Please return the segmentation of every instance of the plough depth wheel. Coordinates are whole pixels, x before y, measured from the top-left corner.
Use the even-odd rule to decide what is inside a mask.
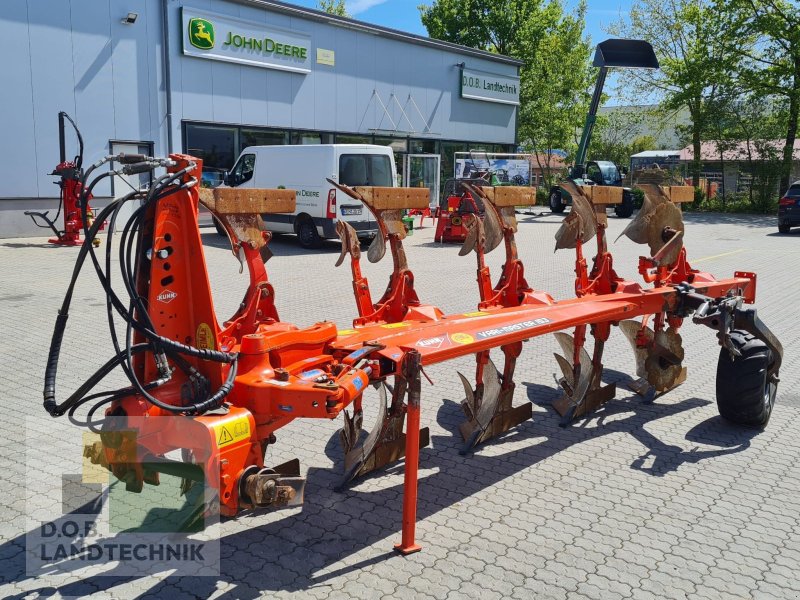
[[[772,353],[765,343],[747,332],[735,330],[730,334],[731,342],[740,355],[733,354],[725,348],[721,348],[718,362],[716,380],[716,396],[718,408],[721,416],[736,424],[764,428],[769,421],[776,397],[777,382],[768,376],[769,367],[773,361]]]

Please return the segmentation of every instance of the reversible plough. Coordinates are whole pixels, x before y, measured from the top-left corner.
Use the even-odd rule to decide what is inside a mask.
[[[636,355],[637,391],[650,399],[684,381],[685,373],[679,328],[687,317],[715,329],[722,348],[718,370],[729,386],[717,392],[722,415],[743,425],[765,426],[773,405],[782,352],[779,342],[746,305],[755,300],[756,275],[740,271],[722,281],[692,268],[687,261],[680,207],[685,189],[649,186],[643,208],[623,233],[635,242],[648,244],[650,252],[637,265],[646,285],[620,278],[607,247],[605,204],[615,201],[613,189],[568,187],[574,203],[556,236],[556,248],[575,249],[575,298],[560,300],[530,286],[517,252],[515,207],[534,203],[534,189],[514,187],[470,187],[486,206],[485,218],[471,217],[461,254],[476,253],[479,302],[472,311],[453,315],[420,301],[404,249],[403,210],[427,207],[428,189],[335,186],[367,205],[381,229],[366,253],[372,263],[382,259],[388,245],[394,266],[386,290],[376,303],[361,269],[358,237],[345,221],[337,225],[343,248],[337,266],[350,256],[357,315],[350,330],[324,321],[303,329],[279,319],[274,290],[265,270],[269,238],[260,214],[294,211],[293,190],[199,189],[201,160],[174,154],[167,159],[120,155],[103,159],[88,169],[80,185],[91,194],[90,174],[111,160],[127,173],[167,167],[150,188],[111,203],[86,231],[73,280],[58,316],[45,377],[44,406],[51,415],[71,414],[92,400],[86,423],[99,431],[101,441],[85,449],[88,458],[106,467],[133,492],[159,482],[159,473],[181,473],[185,483],[205,478],[215,497],[201,508],[231,517],[244,509],[302,503],[305,482],[296,461],[268,468],[264,456],[278,429],[299,418],[333,419],[345,413],[340,438],[346,455],[343,485],[390,462],[405,457],[402,541],[396,548],[403,553],[416,552],[415,530],[419,449],[428,443],[427,429],[420,428],[421,380],[425,366],[468,355],[476,356],[475,379],[459,374],[464,387],[463,453],[532,418],[530,401],[514,407],[514,370],[526,339],[554,333],[564,353],[556,355],[562,396],[555,405],[564,425],[614,397],[615,387],[602,385],[603,349],[614,327],[619,327],[632,343]],[[89,257],[106,292],[115,355],[63,403],[56,403],[55,378],[75,278]],[[215,315],[198,224],[198,208],[201,203],[216,216],[229,235],[233,252],[249,271],[250,284],[237,312],[220,326]],[[122,204],[134,200],[142,201],[120,233],[118,262],[127,297],[124,301],[111,286],[111,239],[103,261],[91,244],[102,221],[114,222]],[[371,385],[378,387],[378,422],[366,436],[362,435],[364,391]],[[117,391],[89,393],[114,367],[121,366],[132,385]],[[503,243],[506,254],[501,273],[494,284],[484,256]],[[104,405],[106,416],[124,422],[125,436],[109,418],[93,421],[93,414]],[[123,343],[114,327],[113,312],[121,315],[126,331]],[[496,368],[489,353],[498,347],[503,356],[503,369]],[[590,268],[584,253],[593,237],[597,248]],[[737,377],[745,392],[735,395],[724,392]],[[180,449],[183,462],[165,457]]]

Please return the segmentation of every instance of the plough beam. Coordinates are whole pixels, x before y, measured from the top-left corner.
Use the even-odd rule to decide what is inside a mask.
[[[687,192],[674,188],[656,188],[624,233],[652,250],[638,265],[648,287],[618,277],[606,245],[603,193],[569,188],[575,204],[557,234],[556,247],[576,249],[575,297],[558,301],[528,285],[516,247],[514,206],[533,202],[533,190],[508,187],[470,189],[487,206],[484,222],[473,216],[462,253],[476,252],[479,294],[478,311],[450,314],[419,302],[403,245],[402,210],[428,203],[428,191],[405,188],[351,188],[330,182],[365,204],[377,219],[380,232],[367,254],[371,261],[380,260],[389,244],[394,268],[385,294],[374,304],[360,266],[360,250],[355,232],[343,221],[336,227],[343,244],[337,265],[350,253],[358,316],[345,331],[326,321],[302,328],[280,321],[265,263],[271,255],[261,213],[294,212],[294,191],[227,188],[198,191],[203,162],[190,156],[173,155],[166,159],[147,159],[137,170],[168,167],[168,175],[157,178],[123,232],[121,270],[132,309],[110,288],[110,277],[96,256],[93,243],[102,221],[116,219],[122,202],[113,201],[87,230],[74,275],[89,256],[116,312],[131,332],[124,348],[63,403],[56,403],[55,380],[74,278],[58,316],[45,376],[44,407],[53,417],[73,412],[99,395],[89,392],[114,366],[122,366],[132,386],[109,392],[89,413],[108,403],[106,416],[123,417],[124,428],[116,431],[107,419],[99,443],[86,449],[86,456],[109,469],[132,492],[158,482],[159,473],[180,473],[184,492],[204,473],[214,500],[193,513],[198,519],[213,509],[231,517],[246,508],[292,506],[302,503],[305,483],[296,460],[273,468],[265,467],[265,452],[278,430],[298,418],[333,419],[345,413],[340,439],[345,452],[343,484],[405,456],[401,554],[419,551],[415,536],[419,450],[430,440],[420,418],[423,367],[459,357],[476,356],[475,385],[460,375],[465,391],[462,454],[532,417],[531,403],[513,407],[514,374],[525,340],[554,333],[562,351],[556,355],[564,396],[555,404],[565,423],[592,410],[614,396],[614,386],[602,387],[602,354],[614,325],[619,325],[634,348],[638,375],[651,395],[671,389],[686,377],[679,329],[686,318],[713,328],[733,361],[741,353],[743,330],[755,336],[758,352],[746,360],[765,360],[767,404],[741,419],[734,410],[723,413],[736,422],[764,426],[770,414],[783,353],[780,342],[751,309],[741,308],[755,300],[756,275],[745,271],[723,280],[691,268],[686,258],[679,206]],[[233,254],[247,267],[251,283],[237,312],[220,326],[216,318],[197,220],[200,200],[228,232]],[[378,388],[378,421],[367,436],[362,436],[364,393],[370,385]],[[506,258],[499,281],[493,286],[483,255],[504,241]],[[596,235],[598,245],[591,272],[582,254],[583,245]],[[491,361],[490,351],[499,348],[505,357],[501,374]],[[165,458],[180,449],[182,464]],[[585,347],[589,334],[594,343],[591,355]]]

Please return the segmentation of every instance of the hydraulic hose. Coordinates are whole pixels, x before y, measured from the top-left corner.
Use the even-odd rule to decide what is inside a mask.
[[[110,217],[114,224],[122,204],[145,193],[136,191],[111,203],[100,212],[92,226],[88,226],[85,200],[99,181],[117,173],[113,170],[100,174],[87,185],[88,175],[107,162],[116,161],[123,165],[121,170],[126,173],[139,173],[175,163],[167,159],[157,159],[141,155],[107,156],[90,166],[82,178],[82,193],[81,202],[85,239],[77,258],[72,277],[56,320],[45,370],[44,409],[55,418],[69,412],[71,418],[77,408],[89,401],[102,398],[90,411],[91,416],[101,406],[131,394],[141,395],[154,406],[175,414],[199,414],[219,407],[232,389],[237,371],[237,354],[195,347],[158,335],[148,314],[146,301],[139,295],[136,284],[139,267],[131,265],[131,256],[140,256],[134,250],[135,231],[139,229],[152,203],[197,184],[196,178],[184,183],[180,180],[193,169],[193,165],[158,178],[145,196],[142,206],[137,209],[123,229],[120,247],[120,265],[122,280],[131,299],[130,307],[126,307],[111,286],[110,239],[114,232],[109,232],[104,270],[92,244],[102,224]],[[67,324],[72,297],[77,278],[85,263],[88,254],[106,295],[110,330],[116,354],[61,404],[56,403],[56,380],[61,348]],[[195,382],[195,392],[206,399],[182,406],[168,405],[152,395],[150,391],[170,380],[172,371],[166,360],[171,360]],[[206,379],[182,356],[188,356],[203,360],[230,364],[226,379],[217,391],[208,396]],[[132,367],[133,356],[146,351],[152,353],[159,366],[160,379],[144,384],[139,381]],[[87,395],[103,378],[120,365],[133,386],[119,390]],[[116,335],[113,314],[115,310],[127,324],[125,349],[121,348]],[[132,344],[132,334],[134,330],[146,339],[146,343]]]

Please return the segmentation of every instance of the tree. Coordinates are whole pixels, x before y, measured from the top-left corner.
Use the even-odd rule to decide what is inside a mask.
[[[582,1],[572,15],[561,15],[561,5],[553,1],[550,6],[556,7],[560,17],[538,38],[532,35],[528,36],[523,58],[526,62],[522,70],[519,128],[520,139],[533,150],[537,161],[548,187],[553,185],[554,176],[549,159],[555,149],[564,149],[571,155],[576,151],[580,129],[585,121],[590,95],[589,91],[594,80],[596,71],[590,65],[591,47],[588,39],[583,35],[586,4]]]
[[[524,61],[520,74],[519,138],[529,150],[534,150],[548,185],[552,183],[553,175],[550,158],[554,149],[568,149],[576,144],[575,132],[582,124],[587,108],[591,75],[589,42],[583,36],[586,8],[584,0],[571,15],[565,15],[561,0],[435,0],[431,6],[419,6],[422,21],[431,37],[518,58]]]
[[[787,122],[787,108],[785,98],[763,96],[735,85],[719,94],[713,106],[713,117],[709,120],[711,128],[708,135],[713,137],[723,173],[723,205],[732,192],[724,188],[725,161],[734,161],[741,165],[736,178],[747,180],[747,198],[752,208],[758,212],[767,213],[773,211],[776,198],[775,192],[782,174],[782,146],[779,140]]]
[[[779,193],[783,193],[789,187],[795,143],[800,117],[800,8],[796,3],[785,0],[719,0],[721,9],[731,13],[732,49],[744,57],[738,69],[739,84],[761,98],[770,96],[784,99],[787,109],[783,134],[782,163]],[[742,39],[752,39],[754,43],[745,45],[736,42]]]
[[[346,9],[345,0],[318,0],[317,8],[330,14],[345,17],[350,17]]]
[[[627,166],[632,155],[644,151],[657,149],[656,139],[652,135],[643,133],[643,122],[650,117],[650,111],[639,107],[619,107],[611,111],[599,114],[595,126],[594,134],[587,155],[590,160],[609,160],[621,166]]]
[[[526,41],[524,35],[541,35],[553,22],[561,8],[554,1],[546,5],[543,0],[434,0],[433,4],[418,6],[422,22],[431,37],[509,56],[521,58]]]
[[[690,136],[694,156],[690,173],[696,186],[700,176],[702,132],[708,128],[708,120],[712,113],[709,109],[721,85],[736,71],[741,55],[735,51],[729,39],[731,32],[724,24],[724,15],[708,0],[635,0],[631,9],[629,22],[618,22],[610,31],[616,35],[644,39],[652,44],[660,62],[660,70],[632,70],[625,72],[622,79],[628,87],[628,91],[641,98],[655,93],[661,100],[660,109],[666,113],[687,107],[691,119]],[[738,43],[744,47],[748,40],[740,39]]]

